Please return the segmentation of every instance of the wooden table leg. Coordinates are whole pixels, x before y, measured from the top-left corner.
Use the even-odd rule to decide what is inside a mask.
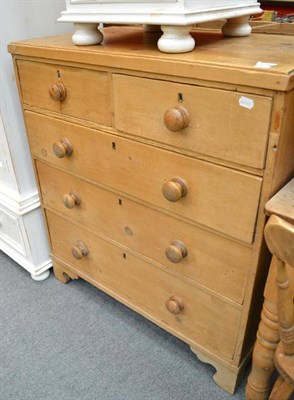
[[[294,394],[294,384],[289,383],[284,380],[281,376],[279,376],[276,381],[269,398],[269,400],[278,400],[282,399],[285,400],[289,400],[293,399],[292,395]]]
[[[247,381],[246,392],[246,400],[267,400],[271,389],[271,377],[275,368],[274,363],[274,353],[280,338],[277,311],[277,293],[275,284],[276,270],[276,259],[273,257],[264,293],[265,298],[261,315],[261,319],[257,334],[257,339],[254,347],[252,361],[252,369]]]

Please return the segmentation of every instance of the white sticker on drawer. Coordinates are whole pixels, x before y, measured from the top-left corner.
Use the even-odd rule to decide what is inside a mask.
[[[239,104],[240,106],[251,110],[254,106],[254,100],[246,97],[245,96],[241,96],[239,100]]]
[[[278,64],[275,63],[263,62],[258,61],[254,66],[254,68],[269,69],[278,65]]]

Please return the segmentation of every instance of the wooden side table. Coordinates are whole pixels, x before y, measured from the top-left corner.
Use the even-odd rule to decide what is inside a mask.
[[[256,341],[253,352],[252,370],[248,378],[246,389],[246,400],[264,400],[268,399],[271,387],[271,377],[275,369],[274,362],[274,354],[280,339],[277,311],[277,288],[275,283],[276,275],[276,267],[277,259],[273,256],[264,293],[264,302]],[[285,186],[270,200],[266,203],[265,210],[268,215],[276,215],[294,224],[294,178]],[[294,294],[294,277],[293,268],[287,268],[288,275],[290,280],[290,284]]]

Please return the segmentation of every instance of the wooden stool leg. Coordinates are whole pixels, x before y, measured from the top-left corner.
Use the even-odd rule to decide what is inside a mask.
[[[279,376],[276,381],[270,396],[268,400],[282,400],[280,399],[287,400],[291,400],[292,396],[294,392],[294,385],[287,382],[280,376]]]
[[[283,352],[285,355],[294,356],[294,324],[293,301],[293,295],[292,290],[288,276],[287,271],[286,264],[282,261],[278,260],[277,267],[277,278],[276,282],[278,289],[278,306],[279,324],[280,334],[281,340],[283,344]]]
[[[246,389],[246,400],[267,400],[271,388],[270,381],[271,376],[275,368],[274,363],[274,356],[275,350],[279,341],[279,327],[277,313],[276,304],[266,299],[265,299],[261,316],[261,320],[257,334],[257,339],[254,346],[251,372],[248,378]]]

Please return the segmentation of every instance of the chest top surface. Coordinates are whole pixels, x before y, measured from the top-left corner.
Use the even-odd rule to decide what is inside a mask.
[[[269,36],[261,34],[240,38],[225,38],[219,33],[208,32],[208,33],[192,31],[192,35],[196,37],[198,47],[192,52],[180,55],[158,53],[156,45],[158,34],[145,32],[139,27],[112,27],[104,29],[104,41],[102,45],[86,46],[76,46],[72,43],[70,34],[16,42],[10,44],[8,48],[11,53],[18,56],[24,56],[71,62],[136,71],[212,81],[275,90],[288,91],[294,87],[294,42],[292,36],[282,35]]]

